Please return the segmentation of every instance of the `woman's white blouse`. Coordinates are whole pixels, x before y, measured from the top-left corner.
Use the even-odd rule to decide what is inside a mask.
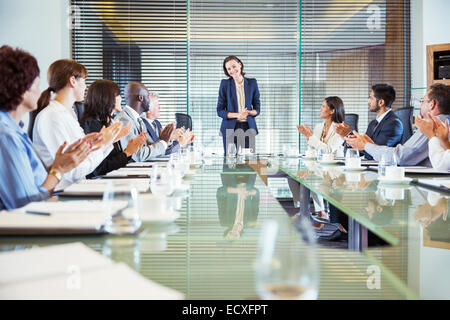
[[[57,101],[53,100],[50,104],[39,113],[36,118],[33,130],[33,145],[39,156],[48,168],[53,163],[58,148],[66,141],[68,146],[80,139],[84,138],[85,134],[78,121],[75,113],[73,109],[69,109]],[[55,189],[63,189],[83,178],[94,170],[113,149],[112,144],[91,153],[81,164],[72,170],[64,174],[62,180]]]
[[[343,146],[344,140],[335,132],[334,127],[335,123],[333,122],[328,130],[326,137],[321,142],[321,137],[323,128],[326,122],[321,122],[323,123],[318,124],[314,127],[313,134],[308,141],[309,146],[315,149],[321,149],[323,150],[329,147],[333,153],[334,151],[336,157],[344,157],[344,148]]]

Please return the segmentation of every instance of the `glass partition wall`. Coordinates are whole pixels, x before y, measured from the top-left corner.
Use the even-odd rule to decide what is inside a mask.
[[[130,81],[143,82],[150,90],[160,92],[161,120],[164,125],[173,120],[175,111],[191,115],[198,142],[222,152],[222,139],[219,134],[221,120],[217,115],[216,110],[220,81],[225,78],[222,67],[223,59],[229,55],[236,55],[243,61],[247,77],[257,79],[261,97],[261,114],[256,120],[258,127],[257,152],[279,152],[285,146],[306,150],[306,140],[297,133],[296,123],[308,124],[312,127],[321,122],[319,110],[323,99],[328,96],[337,95],[343,99],[347,113],[357,113],[359,117],[359,131],[365,132],[368,122],[376,116],[368,111],[367,100],[372,84],[390,82],[397,89],[397,99],[394,108],[408,107],[411,98],[410,45],[410,0],[404,0],[271,0],[219,1],[215,0],[128,1],[120,0],[105,2],[90,0],[71,0],[75,22],[72,31],[72,57],[87,66],[89,72],[88,85],[98,78],[114,80],[123,88]]]

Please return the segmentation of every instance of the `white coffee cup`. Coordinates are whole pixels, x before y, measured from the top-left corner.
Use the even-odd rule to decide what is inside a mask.
[[[345,178],[347,182],[360,182],[361,178],[361,174],[359,173],[354,173],[348,172],[346,173],[345,174]]]
[[[360,168],[361,166],[361,159],[359,158],[347,158],[346,161],[346,166],[349,168]]]
[[[393,180],[400,180],[404,179],[405,175],[405,171],[404,167],[391,166],[387,166],[386,169],[386,178]]]
[[[385,198],[389,200],[404,200],[405,196],[405,194],[404,189],[398,188],[386,188],[385,191]]]
[[[149,194],[141,194],[138,199],[138,203],[141,215],[142,220],[145,220],[145,216],[159,215],[167,213],[170,209],[170,199],[165,196]]]
[[[322,157],[322,161],[329,162],[334,160],[334,154],[330,153],[326,154],[323,154]]]

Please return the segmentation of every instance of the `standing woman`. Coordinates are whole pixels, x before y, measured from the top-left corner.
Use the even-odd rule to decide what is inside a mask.
[[[259,133],[256,125],[255,118],[260,112],[260,95],[256,79],[244,77],[244,66],[240,59],[235,56],[228,56],[223,63],[223,69],[225,74],[228,78],[221,81],[219,90],[219,94],[217,108],[217,115],[223,119],[220,130],[223,140],[224,151],[226,154],[227,148],[227,144],[236,143],[236,139],[234,138],[234,134],[237,129],[241,129],[246,133],[245,142],[245,148],[250,147],[249,135],[254,136]],[[250,128],[251,131],[247,132]]]
[[[114,113],[122,111],[121,103],[120,88],[115,82],[108,80],[98,80],[90,85],[85,101],[85,110],[80,122],[85,133],[88,134],[101,131],[103,127],[109,127],[113,123],[112,119]],[[111,171],[124,167],[131,160],[131,156],[141,148],[145,143],[147,138],[144,131],[139,136],[130,140],[124,151],[118,141],[113,144],[113,149],[109,154],[94,171],[86,177],[91,178],[97,176],[106,174]],[[131,128],[131,121],[127,126]]]
[[[75,113],[72,108],[75,102],[83,101],[86,87],[85,80],[88,74],[87,69],[81,64],[73,60],[64,59],[56,61],[50,65],[48,72],[48,78],[49,88],[42,93],[38,101],[38,105],[37,114],[33,130],[33,144],[37,152],[45,164],[48,165],[53,162],[55,153],[60,145],[65,141],[72,143],[77,140],[85,138],[85,134],[78,121]],[[79,180],[84,178],[94,170],[113,149],[112,145],[122,134],[126,134],[125,130],[121,130],[121,123],[117,123],[109,127],[100,131],[101,135],[100,140],[93,141],[93,144],[98,150],[89,154],[88,158],[73,170],[64,174],[60,187],[62,189]],[[56,94],[53,100],[51,100],[51,92],[55,92]]]

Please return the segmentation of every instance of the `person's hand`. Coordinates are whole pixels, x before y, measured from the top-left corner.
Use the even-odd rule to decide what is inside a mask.
[[[132,139],[130,139],[126,148],[124,151],[124,152],[128,158],[129,157],[131,156],[139,150],[145,143],[147,139],[145,132],[141,132],[139,135]]]
[[[83,161],[84,161],[91,151],[91,145],[85,141],[81,139],[68,147],[64,153],[63,151],[67,144],[65,141],[58,149],[56,153],[54,162],[52,163],[51,168],[63,174],[71,170],[79,165]]]
[[[179,137],[178,142],[180,143],[181,147],[184,147],[192,142],[195,136],[194,136],[193,132],[189,129],[185,131],[183,135]]]
[[[344,122],[340,123],[338,123],[334,124],[334,128],[335,132],[343,138],[345,138],[351,131],[350,126]]]
[[[297,177],[302,178],[306,178],[310,176],[311,175],[311,171],[298,171],[296,175]]]
[[[103,138],[101,142],[101,147],[109,145],[115,142],[115,140],[122,128],[122,122],[118,121],[120,122],[113,123],[111,126],[107,127],[103,127],[100,132],[102,134]]]
[[[174,129],[174,123],[170,123],[162,130],[160,135],[160,139],[166,142],[167,144],[169,141],[171,136]]]
[[[424,135],[429,139],[430,139],[436,135],[436,125],[434,121],[430,119],[431,120],[424,119],[419,115],[418,115],[415,120],[415,124],[420,132]]]
[[[124,137],[128,136],[131,132],[132,123],[131,121],[127,123],[127,125],[122,127],[119,133],[116,137],[114,141],[114,143],[118,141]]]
[[[366,143],[373,143],[373,140],[372,142],[367,139],[369,137],[365,135],[363,136],[358,133],[359,132],[353,131],[354,135],[350,136],[345,139],[348,144],[354,149],[359,150],[364,150]]]
[[[91,152],[93,152],[97,150],[102,146],[103,138],[103,134],[98,132],[94,132],[84,136],[82,140],[81,138],[82,141],[87,143],[91,148]],[[70,151],[68,150],[74,145],[70,145],[66,151]]]
[[[450,120],[446,119],[445,123],[442,123],[438,117],[429,115],[435,125],[435,133],[436,137],[440,140],[442,144],[448,148],[449,148],[450,144],[449,139],[449,121]]]
[[[171,135],[170,140],[175,141],[173,140],[178,140],[179,137],[183,134],[184,134],[185,130],[184,125],[183,127],[174,129]]]
[[[248,111],[246,108],[241,112],[239,114],[238,120],[241,120],[242,121],[247,119],[248,115]]]
[[[298,132],[302,134],[308,139],[313,135],[313,132],[311,128],[307,125],[297,125]]]

